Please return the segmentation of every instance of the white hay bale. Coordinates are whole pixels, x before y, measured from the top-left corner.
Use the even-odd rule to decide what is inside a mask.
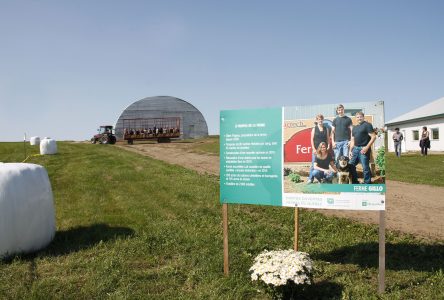
[[[30,145],[39,145],[40,143],[40,137],[36,136],[32,137],[30,139]]]
[[[45,168],[39,165],[24,163],[2,163],[0,166],[0,257],[8,256],[12,254],[32,252],[43,248],[49,244],[55,235],[55,215],[51,185]]]
[[[55,140],[50,138],[45,137],[40,143],[40,154],[43,155],[52,154],[56,154],[57,152],[57,145]]]

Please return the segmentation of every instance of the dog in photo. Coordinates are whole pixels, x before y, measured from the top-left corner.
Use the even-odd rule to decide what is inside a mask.
[[[338,173],[338,183],[341,184],[351,184],[352,182],[351,174],[350,173],[349,158],[345,156],[340,156],[338,159],[337,165]]]

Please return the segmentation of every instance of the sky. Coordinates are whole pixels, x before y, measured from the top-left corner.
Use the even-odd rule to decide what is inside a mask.
[[[114,124],[124,109],[135,101],[152,96],[173,96],[189,102],[202,112],[207,122],[210,134],[219,134],[219,114],[221,110],[372,101],[384,101],[386,122],[444,95],[444,20],[444,1],[375,0],[371,1],[311,0],[275,1],[249,0],[163,1],[65,0],[45,1],[0,0],[0,141],[20,141],[25,136],[51,137],[57,140],[89,140],[100,125]]]

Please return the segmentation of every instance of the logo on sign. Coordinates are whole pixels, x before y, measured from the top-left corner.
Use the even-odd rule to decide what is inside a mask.
[[[311,162],[312,158],[311,143],[310,139],[311,137],[311,128],[307,128],[294,134],[287,142],[284,147],[284,162]]]

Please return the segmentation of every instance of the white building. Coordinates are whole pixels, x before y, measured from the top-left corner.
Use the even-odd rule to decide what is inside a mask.
[[[444,97],[443,97],[396,118],[386,122],[387,131],[388,133],[388,152],[394,152],[394,143],[392,139],[392,136],[395,131],[395,128],[399,128],[404,137],[404,141],[402,143],[402,152],[411,151],[419,151],[420,149],[419,142],[423,126],[426,126],[430,134],[431,146],[430,151],[444,151]]]

